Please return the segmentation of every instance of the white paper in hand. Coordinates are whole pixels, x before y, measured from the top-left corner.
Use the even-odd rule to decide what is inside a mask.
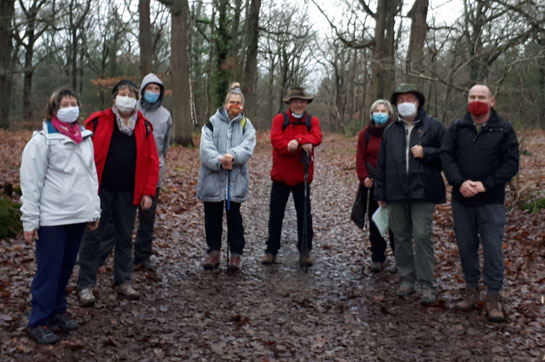
[[[378,229],[380,233],[383,237],[386,236],[388,229],[389,220],[388,213],[387,209],[384,207],[380,207],[373,213],[372,217],[372,221],[374,222]]]

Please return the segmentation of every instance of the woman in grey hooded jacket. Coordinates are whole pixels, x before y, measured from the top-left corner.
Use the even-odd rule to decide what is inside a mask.
[[[220,261],[220,256],[222,229],[222,222],[224,203],[226,208],[228,232],[227,240],[231,255],[228,266],[228,270],[236,271],[240,269],[241,257],[245,243],[243,226],[240,211],[241,203],[246,200],[248,191],[248,179],[249,175],[247,162],[253,154],[256,142],[255,130],[249,119],[245,118],[242,112],[245,98],[238,88],[228,92],[223,108],[219,108],[202,129],[200,149],[201,166],[197,188],[197,198],[204,202],[206,240],[208,248],[208,256],[205,261],[204,268],[208,270],[218,268]]]

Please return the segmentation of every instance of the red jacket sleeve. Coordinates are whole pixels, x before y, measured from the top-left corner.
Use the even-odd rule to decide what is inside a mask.
[[[320,123],[318,119],[318,118],[313,116],[311,119],[311,127],[310,134],[304,134],[297,138],[297,142],[298,141],[300,145],[308,143],[310,143],[315,147],[320,145],[322,140],[322,134],[320,128]]]
[[[365,161],[366,157],[367,147],[367,142],[365,138],[365,132],[367,128],[364,128],[359,134],[357,144],[356,167],[356,172],[361,184],[363,184],[366,177],[368,177],[368,171],[367,166]]]
[[[158,152],[156,146],[155,139],[153,133],[153,128],[150,121],[149,126],[151,130],[150,134],[146,138],[147,148],[148,152],[147,159],[147,170],[146,181],[143,194],[155,198],[157,185],[159,178],[159,163]]]
[[[286,134],[282,129],[283,123],[283,114],[277,114],[273,119],[270,133],[270,137],[273,148],[280,154],[283,155],[294,154],[287,150],[287,145],[292,140],[288,138]]]

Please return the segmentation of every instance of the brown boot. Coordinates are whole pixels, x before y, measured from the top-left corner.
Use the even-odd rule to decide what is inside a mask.
[[[461,311],[467,311],[477,307],[480,301],[480,293],[478,287],[474,286],[467,286],[466,289],[464,299],[455,305],[455,309]]]
[[[232,254],[230,258],[229,265],[228,263],[227,270],[235,272],[236,271],[240,271],[241,265],[241,255],[237,254]]]
[[[313,259],[309,250],[305,252],[300,252],[300,256],[299,261],[300,265],[304,267],[309,267],[313,265]]]
[[[276,255],[271,253],[266,253],[263,257],[261,261],[262,264],[265,265],[270,265],[276,262]]]
[[[486,298],[486,308],[489,322],[496,322],[500,323],[505,322],[505,318],[503,313],[501,304],[500,299],[500,295],[496,293],[487,293]]]
[[[216,250],[212,250],[208,255],[206,259],[203,266],[205,270],[212,270],[218,268],[220,263],[220,252]]]

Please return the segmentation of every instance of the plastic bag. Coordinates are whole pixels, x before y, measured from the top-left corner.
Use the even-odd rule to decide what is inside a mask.
[[[382,236],[385,237],[388,231],[388,228],[389,220],[387,208],[383,207],[379,207],[373,214],[372,217],[372,221],[374,222]]]

